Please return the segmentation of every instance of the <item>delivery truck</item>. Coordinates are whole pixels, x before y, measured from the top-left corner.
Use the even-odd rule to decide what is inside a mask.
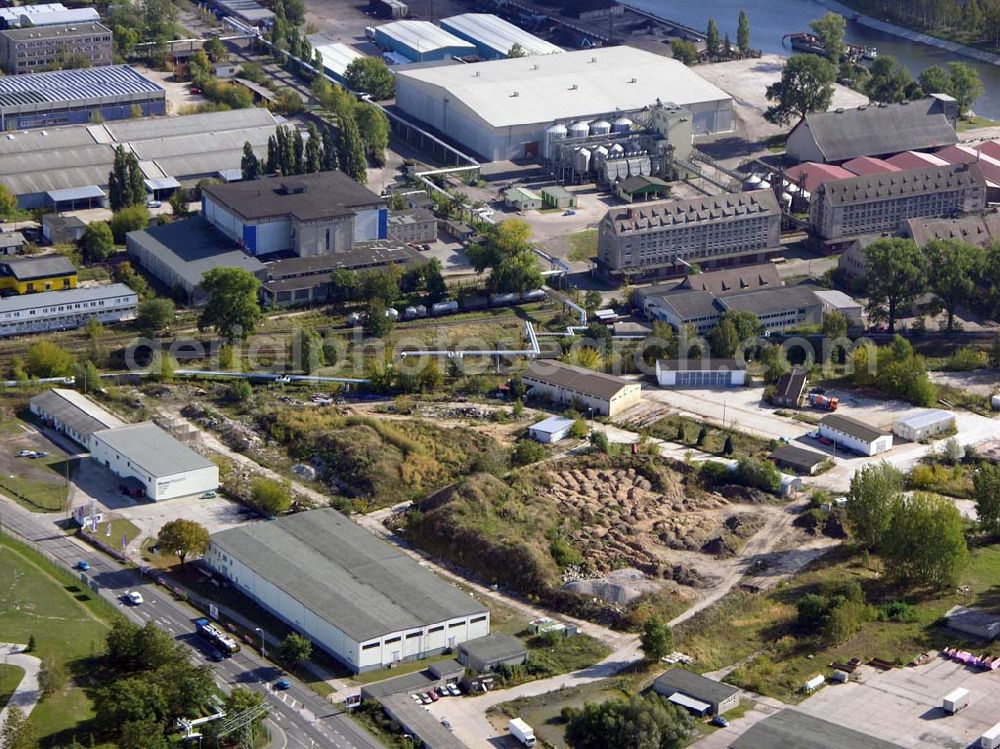
[[[969,690],[962,688],[957,688],[943,698],[942,706],[946,713],[953,715],[968,706],[969,702]]]
[[[1000,749],[1000,723],[997,723],[980,736],[979,745],[980,749]]]
[[[509,729],[511,734],[516,738],[526,747],[533,747],[536,742],[533,730],[526,722],[519,718],[512,718],[509,723]]]

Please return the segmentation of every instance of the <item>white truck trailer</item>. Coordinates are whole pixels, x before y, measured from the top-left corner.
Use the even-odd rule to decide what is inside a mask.
[[[969,705],[969,690],[964,688],[957,688],[943,698],[942,706],[945,712],[954,715]]]
[[[526,747],[533,747],[536,742],[535,736],[532,727],[520,718],[512,718],[509,723],[509,729],[511,734],[516,738]]]
[[[1000,723],[997,723],[980,736],[979,745],[980,749],[1000,749]]]

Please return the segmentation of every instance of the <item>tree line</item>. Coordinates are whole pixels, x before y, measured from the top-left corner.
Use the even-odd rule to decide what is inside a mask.
[[[943,35],[974,45],[1000,47],[1000,2],[996,0],[851,0],[849,4],[865,13],[906,27]]]

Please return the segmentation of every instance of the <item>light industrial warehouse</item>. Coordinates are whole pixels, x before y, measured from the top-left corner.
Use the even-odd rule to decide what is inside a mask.
[[[330,508],[294,514],[270,522],[245,525],[214,534],[204,561],[256,602],[358,673],[432,655],[467,641],[490,634],[489,610],[472,597],[443,581],[416,561]]]
[[[154,184],[167,177],[192,182],[241,165],[243,144],[249,140],[260,157],[265,156],[268,137],[274,133],[277,122],[266,109],[244,109],[166,118],[145,119],[9,133],[0,142],[0,179],[17,198],[22,208],[48,207],[57,210],[81,206],[61,204],[83,199],[101,203],[117,145],[123,144],[137,155],[145,178]],[[0,86],[14,77],[0,79]]]
[[[91,122],[95,111],[105,120],[119,120],[133,117],[133,107],[140,107],[143,116],[165,115],[166,91],[127,65],[111,65],[102,67],[34,73],[0,78],[0,129],[5,130],[44,127]]]
[[[319,54],[325,71],[339,82],[343,83],[347,67],[354,61],[366,57],[361,53],[347,45],[333,40],[321,34],[309,35],[308,40],[312,46],[314,54]]]
[[[474,45],[449,33],[429,21],[401,20],[374,27],[370,32],[371,38],[379,47],[402,56],[412,62],[421,62],[447,60],[453,57],[467,57],[476,55],[476,49]]]
[[[515,44],[519,46],[526,56],[553,54],[563,52],[561,48],[536,36],[493,14],[466,13],[441,20],[441,27],[452,34],[475,45],[477,53],[482,60],[505,59]]]
[[[695,134],[725,132],[733,129],[732,98],[676,60],[628,46],[619,46],[541,56],[397,71],[396,105],[407,115],[425,123],[483,157],[492,160],[535,158],[542,152],[547,130],[557,123],[587,130],[586,123],[602,118],[612,120],[668,101],[689,111]]]

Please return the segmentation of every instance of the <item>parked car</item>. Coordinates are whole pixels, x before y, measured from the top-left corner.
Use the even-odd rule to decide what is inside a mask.
[[[440,722],[443,727],[450,731],[453,730],[453,726],[451,722],[446,717],[442,717]]]
[[[131,605],[141,605],[144,601],[143,595],[137,591],[127,591],[124,595],[125,601]]]
[[[432,690],[426,693],[431,702],[436,702],[439,700],[439,696]]]
[[[18,452],[17,456],[22,458],[27,457],[34,457],[35,452],[32,450],[27,450],[25,449]]]
[[[427,694],[422,693],[418,695],[420,700],[423,705],[427,705],[431,704],[432,700],[430,698]]]
[[[214,662],[220,662],[224,661],[224,656],[222,652],[218,650],[212,650],[209,654],[209,659]]]
[[[48,457],[48,453],[44,451],[34,451],[29,457],[37,459]]]
[[[147,208],[159,208],[162,206],[162,202],[158,200],[147,200]]]
[[[218,497],[217,492],[213,491],[205,491],[201,496],[202,499],[212,499]]]
[[[447,689],[452,696],[461,696],[461,691],[457,684],[452,683],[452,684],[447,685]]]
[[[414,693],[416,694],[411,694],[411,698],[418,704],[423,704],[423,699],[422,701],[421,695]]]
[[[90,564],[84,560],[79,560],[75,566],[77,570],[84,571],[88,571],[90,568]]]
[[[286,690],[291,687],[291,683],[289,679],[283,677],[277,680],[274,684],[274,690]]]
[[[724,728],[729,726],[729,721],[724,717],[720,715],[716,715],[710,720],[711,725],[719,727]]]

